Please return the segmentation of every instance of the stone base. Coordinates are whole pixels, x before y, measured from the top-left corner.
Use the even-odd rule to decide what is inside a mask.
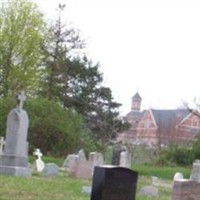
[[[1,166],[0,164],[0,175],[8,175],[15,176],[26,177],[31,176],[31,170],[29,168],[14,166]]]
[[[28,159],[27,157],[23,157],[14,155],[0,155],[0,175],[5,174],[5,175],[20,176],[29,176],[31,175],[31,171],[28,166]]]

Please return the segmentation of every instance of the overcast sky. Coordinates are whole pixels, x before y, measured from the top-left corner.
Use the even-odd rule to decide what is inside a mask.
[[[183,101],[189,102],[193,102],[195,97],[200,97],[200,0],[147,0],[63,0],[35,0],[40,6],[43,11],[47,14],[48,18],[54,16],[58,2],[67,4],[63,18],[69,22],[76,28],[81,29],[81,34],[87,43],[87,55],[92,61],[100,63],[100,70],[104,75],[104,86],[111,87],[115,101],[122,103],[121,113],[125,114],[130,111],[131,98],[138,91],[143,99],[142,104],[142,109],[155,108],[167,109],[180,107]]]

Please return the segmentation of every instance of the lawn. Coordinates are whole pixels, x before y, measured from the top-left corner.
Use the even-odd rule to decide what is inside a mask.
[[[91,180],[86,180],[73,178],[68,176],[66,172],[61,171],[59,176],[50,178],[39,175],[35,173],[29,178],[6,176],[0,175],[0,200],[90,200],[90,195],[82,193],[82,186],[91,186],[92,182]],[[139,195],[139,192],[142,187],[145,186],[151,185],[151,176],[155,176],[159,177],[159,183],[160,183],[158,187],[159,191],[159,195],[156,199],[163,200],[171,200],[172,186],[172,182],[175,172],[182,172],[184,175],[184,177],[188,177],[191,171],[191,168],[171,167],[159,167],[147,165],[133,165],[132,168],[139,173],[139,177],[137,187],[137,191],[136,200],[154,200],[156,197],[146,197]],[[52,162],[56,163],[61,167],[64,159],[47,158],[43,159],[47,162]],[[33,159],[31,157],[31,162]]]
[[[89,186],[92,184],[91,180],[85,180],[70,178],[67,174],[62,172],[58,177],[49,178],[37,175],[36,174],[31,177],[27,178],[16,177],[8,176],[0,176],[0,200],[67,200],[90,200],[90,195],[81,192],[83,186]],[[159,200],[171,200],[171,182],[162,180],[159,189]],[[151,183],[150,178],[148,177],[139,176],[137,187],[137,200],[152,200],[156,198],[149,197],[145,197],[138,195],[140,188],[146,185],[150,185]]]

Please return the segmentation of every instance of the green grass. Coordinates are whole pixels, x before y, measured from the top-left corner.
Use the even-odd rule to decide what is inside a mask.
[[[86,180],[73,178],[69,177],[66,172],[61,171],[58,177],[54,177],[50,178],[39,175],[35,172],[30,178],[26,178],[7,176],[0,176],[0,200],[67,200],[90,200],[90,196],[86,194],[81,193],[82,186],[91,186],[92,182],[91,180]],[[172,183],[173,177],[176,172],[182,172],[185,178],[189,177],[191,172],[191,168],[176,167],[162,167],[147,165],[133,165],[132,168],[133,170],[138,171],[139,175],[137,187],[137,200],[155,200],[155,197],[145,197],[139,195],[139,190],[144,186],[151,185],[151,176],[158,176],[160,185],[158,186],[159,192],[159,197],[156,198],[159,200],[171,200],[172,187]],[[60,167],[63,165],[64,159],[47,157],[42,157],[45,163],[51,162],[55,163]],[[29,157],[29,162],[33,164],[36,157]]]
[[[8,176],[0,176],[0,181],[1,185],[0,190],[0,200],[67,200],[90,200],[90,196],[86,194],[81,193],[82,186],[89,186],[92,184],[91,180],[85,180],[72,178],[68,177],[66,173],[63,173],[57,177],[51,178],[44,177],[36,175],[28,178],[24,178]],[[165,185],[171,185],[171,182],[162,180],[163,185],[159,186],[159,200],[171,200],[171,188]],[[146,197],[138,195],[138,190],[145,185],[150,185],[150,178],[146,177],[140,176],[138,181],[137,190],[137,200],[152,200],[156,197]]]
[[[176,172],[181,172],[184,176],[184,178],[189,178],[189,177],[191,173],[191,167],[164,167],[148,165],[134,165],[133,164],[132,169],[139,172],[139,175],[146,176],[156,176],[160,178],[169,180],[173,180],[173,178]]]

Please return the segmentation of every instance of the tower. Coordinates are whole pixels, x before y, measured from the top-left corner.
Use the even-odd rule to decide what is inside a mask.
[[[141,107],[141,103],[142,99],[138,92],[132,97],[131,111],[138,111],[139,112]]]

